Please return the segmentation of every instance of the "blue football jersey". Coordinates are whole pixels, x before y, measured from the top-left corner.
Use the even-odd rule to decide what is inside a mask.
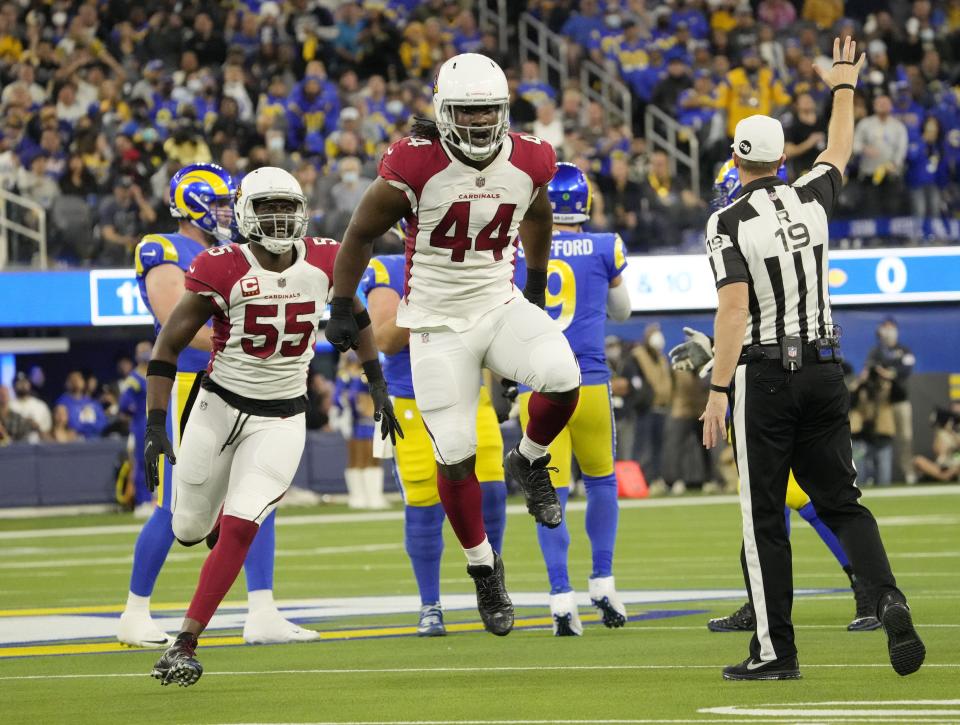
[[[378,287],[386,287],[392,289],[402,298],[404,294],[405,264],[405,255],[397,254],[373,257],[360,282],[360,292],[369,297],[370,291]],[[414,398],[409,347],[393,355],[385,355],[383,370],[389,393],[394,396],[406,398]]]
[[[604,346],[607,296],[610,282],[622,273],[627,264],[623,242],[618,234],[554,231],[548,271],[548,284],[546,294],[546,310],[560,325],[578,360],[584,385],[605,383],[611,378],[605,357]],[[515,284],[522,289],[526,280],[526,270],[522,250],[517,250]]]
[[[143,237],[135,251],[136,275],[141,297],[149,310],[153,313],[146,286],[146,276],[150,269],[165,264],[175,264],[185,273],[196,256],[208,247],[178,232],[168,234],[149,234]],[[206,369],[211,353],[188,347],[178,357],[178,370],[182,372],[200,372]],[[155,324],[155,331],[158,335],[161,327],[154,314]]]

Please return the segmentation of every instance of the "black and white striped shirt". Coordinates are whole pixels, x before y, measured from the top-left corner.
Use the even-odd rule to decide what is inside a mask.
[[[747,282],[749,289],[749,318],[743,345],[774,344],[783,336],[799,336],[805,342],[826,336],[833,329],[828,290],[828,222],[841,188],[842,176],[832,164],[820,163],[790,186],[777,177],[759,179],[745,186],[736,201],[713,214],[707,222],[706,247],[718,289],[732,282]]]

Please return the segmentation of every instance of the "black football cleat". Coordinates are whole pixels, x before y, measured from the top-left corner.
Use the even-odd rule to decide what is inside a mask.
[[[762,661],[749,657],[739,664],[727,666],[723,670],[723,680],[785,680],[800,679],[801,675],[796,656],[769,661]]]
[[[880,620],[888,638],[888,650],[891,664],[898,675],[905,676],[917,671],[921,666],[925,657],[925,647],[914,627],[909,608],[906,603],[893,598],[888,594],[881,599]]]
[[[876,608],[871,599],[867,590],[856,577],[853,577],[853,582],[851,586],[854,593],[856,608],[855,618],[850,623],[847,627],[847,631],[872,631],[881,627],[880,620],[875,616]]]
[[[712,619],[708,621],[707,626],[710,631],[719,632],[728,632],[751,631],[755,629],[755,621],[753,609],[749,601],[739,609],[730,615],[726,617]]]
[[[562,523],[562,511],[559,499],[550,480],[549,471],[554,469],[547,468],[551,458],[549,454],[530,462],[515,447],[506,454],[504,461],[504,469],[521,488],[525,497],[528,511],[537,522],[549,528],[556,528]]]
[[[484,565],[468,566],[467,571],[475,583],[477,594],[477,606],[486,630],[491,633],[498,636],[505,636],[512,630],[514,622],[514,608],[505,587],[505,572],[501,557],[495,551],[494,556],[495,562],[492,568]]]
[[[161,681],[164,686],[175,683],[182,687],[188,687],[199,680],[203,672],[203,668],[195,655],[197,644],[197,637],[187,632],[182,632],[156,663],[153,668],[151,676]]]

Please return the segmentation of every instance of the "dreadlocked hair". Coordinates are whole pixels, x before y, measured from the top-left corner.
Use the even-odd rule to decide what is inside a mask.
[[[413,120],[414,121],[410,132],[412,136],[431,140],[435,140],[440,138],[440,133],[435,121],[424,117],[415,116]]]

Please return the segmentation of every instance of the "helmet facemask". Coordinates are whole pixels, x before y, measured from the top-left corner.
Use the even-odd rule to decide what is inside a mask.
[[[478,161],[485,160],[497,152],[509,130],[509,99],[491,100],[487,98],[474,100],[444,100],[441,105],[437,120],[437,126],[443,140],[456,148],[471,160]],[[464,108],[490,108],[494,110],[496,120],[492,123],[480,125],[458,123],[458,110]]]
[[[251,242],[259,244],[272,254],[281,254],[290,249],[296,239],[302,238],[306,233],[308,222],[305,199],[295,194],[273,192],[252,195],[244,199],[244,211],[239,222],[239,232]]]

